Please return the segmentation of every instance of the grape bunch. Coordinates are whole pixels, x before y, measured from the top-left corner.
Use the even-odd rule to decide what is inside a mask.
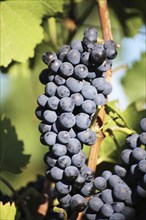
[[[94,195],[90,198],[89,202],[89,206],[86,211],[85,215],[87,220],[109,219],[110,220],[142,220],[146,219],[146,209],[145,211],[146,205],[146,118],[143,118],[140,122],[140,127],[142,131],[140,134],[133,134],[129,135],[126,139],[126,148],[121,153],[121,157],[123,164],[114,166],[114,171],[113,173],[108,170],[104,171],[100,176],[95,178],[93,182],[94,186],[96,190]],[[139,207],[141,202],[143,205],[143,210],[140,210],[140,213],[136,213],[137,207]]]
[[[103,43],[98,43],[97,38],[98,34],[96,28],[91,27],[86,29],[82,41],[78,40],[73,40],[70,45],[64,45],[59,49],[57,53],[51,52],[46,52],[42,58],[44,62],[49,67],[41,72],[40,76],[40,80],[45,86],[44,94],[40,95],[37,100],[38,104],[36,111],[36,116],[42,121],[39,125],[39,130],[41,133],[40,140],[44,145],[48,146],[48,152],[44,155],[44,160],[48,167],[46,173],[47,177],[54,182],[57,193],[58,200],[63,208],[70,208],[79,212],[85,209],[87,205],[87,202],[85,198],[92,195],[94,191],[94,174],[93,170],[87,167],[85,154],[82,150],[84,144],[89,146],[94,144],[96,140],[96,133],[92,130],[90,128],[93,118],[98,108],[106,104],[106,99],[112,90],[111,83],[107,82],[105,72],[112,67],[112,60],[117,56],[116,45],[114,41],[110,40]]]

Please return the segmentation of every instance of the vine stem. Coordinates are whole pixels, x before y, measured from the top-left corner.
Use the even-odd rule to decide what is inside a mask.
[[[29,211],[29,210],[26,205],[25,202],[13,187],[4,177],[0,176],[0,181],[4,183],[13,193],[20,202],[19,204],[20,204],[24,212],[27,219],[27,220],[31,220],[32,218],[31,219],[31,215]]]
[[[97,161],[99,154],[100,145],[103,139],[104,139],[104,135],[101,129],[100,128],[103,124],[104,119],[106,114],[105,112],[105,108],[103,106],[99,111],[97,118],[94,123],[94,128],[98,130],[99,128],[98,137],[94,145],[91,146],[91,148],[88,160],[88,167],[96,171],[96,167]],[[98,6],[100,21],[102,30],[103,38],[104,41],[113,39],[111,30],[111,26],[110,21],[108,7],[107,0],[96,0]],[[106,77],[107,81],[111,82],[112,70],[111,72],[111,69],[106,72]],[[77,220],[82,220],[83,214],[83,212],[80,212],[78,216]],[[88,201],[88,198],[87,199]]]

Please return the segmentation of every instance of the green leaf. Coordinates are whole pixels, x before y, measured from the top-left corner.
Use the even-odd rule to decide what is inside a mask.
[[[122,83],[124,87],[128,97],[131,102],[138,101],[143,99],[145,100],[145,81],[146,78],[145,67],[146,54],[143,54],[141,60],[139,62],[135,62],[132,68],[128,69],[128,70],[122,80]]]
[[[1,144],[0,147],[0,171],[2,172],[7,171],[17,174],[21,172],[24,167],[28,164],[30,157],[29,155],[25,155],[21,152],[23,152],[23,142],[17,139],[17,135],[14,126],[12,126],[10,121],[8,118],[4,117],[2,117],[0,123],[0,135],[2,138]]]
[[[42,21],[42,17],[46,15],[49,16],[53,16],[57,13],[62,11],[63,4],[64,0],[51,0],[47,1],[45,0],[43,1],[5,1],[1,2],[1,61],[0,65],[7,67],[9,63],[13,60],[20,62],[24,62],[30,57],[34,57],[34,49],[36,45],[42,41],[43,37],[43,30],[40,25]]]
[[[3,220],[14,220],[15,218],[16,212],[16,208],[13,202],[11,205],[10,203],[6,203],[4,206],[1,201],[0,204],[0,219]]]

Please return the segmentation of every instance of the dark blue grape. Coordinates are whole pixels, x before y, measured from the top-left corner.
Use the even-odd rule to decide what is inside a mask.
[[[68,77],[72,75],[74,70],[74,68],[72,64],[68,62],[65,62],[60,65],[60,70],[59,68],[60,72],[61,73],[62,73],[64,77]]]
[[[97,197],[92,197],[89,201],[89,206],[93,211],[98,212],[101,208],[103,205],[103,203],[101,199]]]
[[[46,110],[43,112],[43,116],[44,120],[50,124],[53,124],[57,119],[57,115],[55,111],[50,110]]]
[[[87,77],[88,73],[88,71],[87,67],[83,64],[79,64],[75,66],[74,71],[75,76],[79,79],[83,79]]]
[[[124,202],[114,202],[112,205],[112,206],[114,210],[114,212],[118,213],[122,213],[122,209],[123,210],[125,206]]]
[[[95,103],[91,100],[87,100],[83,102],[81,106],[81,107],[84,112],[88,114],[92,114],[95,113],[96,109],[96,107]]]
[[[81,53],[83,52],[83,48],[82,43],[80,40],[73,40],[71,43],[71,47],[72,49],[76,49],[77,50]]]
[[[57,59],[57,57],[55,53],[53,52],[47,52],[43,54],[42,59],[45,64],[49,65],[52,60]]]
[[[68,195],[66,194],[70,193],[71,189],[72,191],[72,186],[61,181],[58,181],[55,186],[56,186],[57,191],[61,194],[64,195]]]
[[[90,85],[84,85],[81,91],[82,94],[85,99],[91,100],[95,99],[97,94],[97,90],[95,89],[96,88]]]
[[[58,71],[60,66],[62,63],[59,59],[55,59],[54,61],[53,59],[49,65],[50,68],[53,72],[57,72]]]
[[[63,176],[63,170],[59,168],[54,166],[55,167],[51,168],[50,173],[51,178],[55,181],[57,181],[62,180]]]
[[[60,131],[57,136],[57,140],[61,143],[63,144],[67,144],[70,138],[70,135],[68,131]]]
[[[117,200],[122,201],[126,200],[128,198],[128,194],[131,192],[129,187],[125,184],[124,183],[120,183],[115,185],[114,184],[113,194],[114,196]]]
[[[71,166],[66,167],[64,171],[64,175],[65,179],[69,181],[73,181],[77,178],[79,174],[79,169],[78,171],[77,167],[71,165]]]
[[[110,59],[115,59],[115,58],[117,55],[117,50],[113,48],[107,48],[106,51],[106,56]]]
[[[70,49],[72,50],[68,51],[67,56],[66,54],[67,59],[71,64],[76,65],[80,62],[80,52],[79,51],[75,49]]]
[[[81,188],[80,192],[83,196],[87,197],[91,196],[94,192],[94,187],[92,182],[87,182],[87,184],[86,182],[82,188]]]
[[[104,206],[101,207],[101,214],[105,217],[110,217],[113,213],[114,211],[111,205],[111,204],[106,203],[102,205]]]
[[[80,92],[83,86],[83,82],[76,79],[72,77],[69,77],[66,81],[66,85],[70,91],[76,93]]]
[[[106,87],[106,81],[104,77],[98,77],[100,78],[96,78],[92,80],[92,84],[99,92],[104,90]]]
[[[81,56],[81,63],[82,63],[87,66],[89,66],[89,61],[90,53],[88,52],[84,52]]]
[[[116,166],[115,164],[114,169],[115,174],[122,178],[124,178],[126,175],[127,171],[124,167],[117,165]]]
[[[141,119],[140,123],[140,127],[142,131],[146,131],[146,118],[142,118],[144,119]]]
[[[66,86],[62,85],[63,86],[59,86],[56,90],[58,97],[61,98],[70,96],[70,92],[68,88]]]
[[[104,47],[106,49],[111,48],[112,49],[116,49],[116,43],[112,40],[107,40],[106,42],[105,40]]]
[[[83,96],[79,93],[75,93],[71,95],[71,97],[73,100],[76,106],[80,106],[83,102],[84,101]]]
[[[133,158],[134,158],[135,161],[139,162],[141,160],[146,159],[146,151],[142,148],[137,148],[133,149],[132,153],[131,153]]]
[[[111,171],[106,170],[102,172],[101,176],[105,178],[105,180],[108,180],[112,175]]]
[[[142,173],[146,173],[146,160],[142,160],[138,163],[138,167],[139,169]]]
[[[91,122],[91,121],[89,117],[90,116],[85,113],[80,113],[76,115],[76,125],[78,129],[83,130],[84,130],[90,126]]]
[[[70,138],[68,141],[67,149],[69,153],[73,155],[79,153],[82,148],[81,142],[77,139],[75,138]]]
[[[53,167],[56,165],[57,161],[56,157],[55,159],[54,156],[51,152],[47,152],[44,156],[44,161],[48,166]]]
[[[71,165],[71,160],[69,156],[65,155],[60,157],[59,156],[57,163],[59,167],[63,169]]]
[[[107,184],[106,180],[102,177],[96,177],[94,181],[94,185],[96,189],[101,190],[105,189],[107,185]]]
[[[49,98],[47,102],[48,107],[52,110],[57,110],[59,102],[59,99],[55,96],[53,96]]]
[[[45,91],[46,95],[50,96],[48,97],[55,96],[56,91],[57,89],[57,85],[55,83],[51,82],[50,82],[46,84]]]
[[[78,133],[77,134],[78,139],[83,143],[87,144],[88,145],[93,145],[95,143],[96,139],[96,133],[90,129],[87,128],[87,129]]]
[[[37,99],[37,102],[40,106],[45,107],[46,104],[49,98],[45,95],[44,94],[40,95]]]
[[[65,84],[66,80],[61,76],[59,75],[55,75],[54,80],[55,84],[59,86]]]
[[[123,214],[119,213],[116,213],[112,214],[109,218],[109,220],[126,220],[125,216]]]
[[[142,132],[139,136],[139,137],[141,144],[142,144],[146,145],[146,132]]]
[[[57,144],[54,144],[51,150],[51,151],[53,154],[54,155],[57,157],[64,156],[67,152],[66,146],[65,145],[56,143]]]
[[[73,195],[70,202],[71,209],[74,211],[79,212],[83,211],[86,207],[87,206],[87,202],[85,198],[79,194],[75,194],[77,195]]]
[[[137,134],[133,134],[129,135],[126,139],[126,142],[127,146],[133,149],[140,146],[139,139],[139,135]]]
[[[107,203],[112,204],[113,202],[112,190],[108,189],[105,189],[101,192],[100,197],[104,203]]]
[[[42,121],[39,125],[39,130],[41,133],[45,133],[51,131],[52,125],[49,125],[43,122]]]
[[[75,116],[71,113],[63,113],[59,116],[59,120],[62,126],[67,129],[72,128],[75,124]]]
[[[44,136],[44,140],[47,145],[52,146],[56,143],[56,139],[57,135],[53,132],[49,131],[51,132],[47,132]]]
[[[75,105],[72,99],[73,98],[67,97],[63,97],[60,101],[60,103],[59,104],[62,110],[68,112],[72,112],[74,108]]]
[[[97,107],[98,106],[104,106],[106,103],[106,99],[104,95],[100,93],[101,94],[97,94],[94,100],[93,100]]]
[[[79,153],[72,156],[72,163],[75,167],[80,168],[85,164],[85,160],[86,158],[81,154]]]

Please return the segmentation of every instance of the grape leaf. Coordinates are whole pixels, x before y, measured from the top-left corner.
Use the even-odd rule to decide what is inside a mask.
[[[128,69],[128,70],[122,80],[122,83],[124,87],[128,97],[131,102],[133,102],[139,100],[146,99],[145,88],[146,87],[145,82],[146,75],[145,74],[145,66],[146,54],[143,54],[141,60],[139,62],[135,62],[132,68]]]
[[[15,127],[11,125],[11,123],[9,119],[5,117],[2,117],[0,121],[0,134],[1,138],[0,151],[0,172],[7,171],[17,174],[21,172],[23,167],[26,166],[29,161],[30,157],[30,155],[26,155],[22,154],[23,150],[23,142],[17,139],[17,135],[16,132]]]
[[[42,17],[45,15],[50,16],[54,16],[57,12],[62,12],[62,8],[64,1],[62,0],[51,0],[47,1],[46,0],[42,1],[4,1],[0,3],[1,5],[1,61],[0,65],[6,67],[13,60],[20,62],[24,62],[30,57],[34,57],[34,49],[36,45],[42,41],[43,37],[43,29],[40,25],[42,21]]]
[[[0,219],[3,220],[14,220],[16,213],[16,208],[13,202],[11,205],[10,203],[6,203],[4,206],[1,201],[0,203]]]

